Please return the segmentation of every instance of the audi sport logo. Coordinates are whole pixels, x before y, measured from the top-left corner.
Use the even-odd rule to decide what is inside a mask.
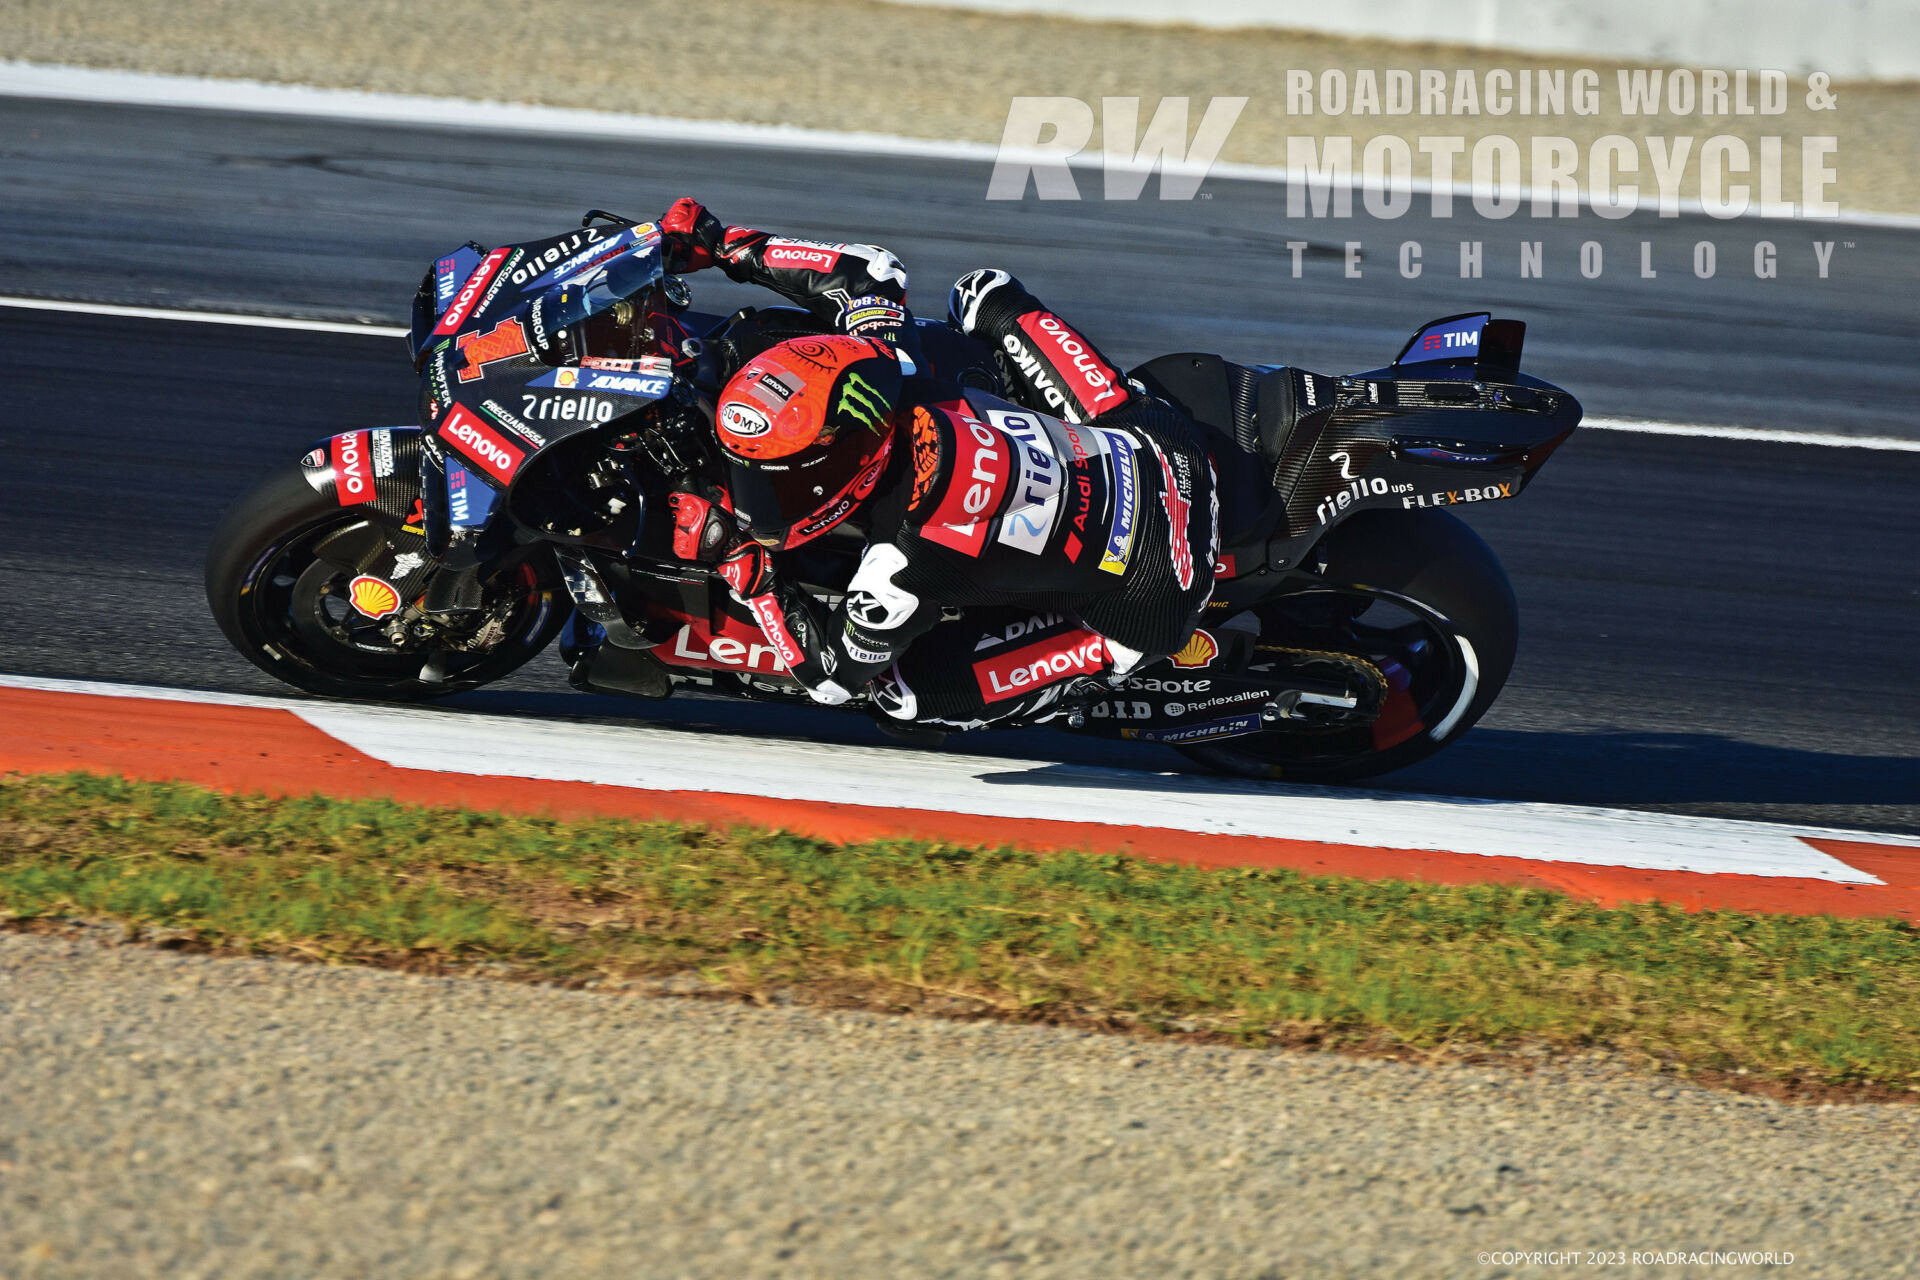
[[[440,429],[439,434],[501,481],[510,481],[524,458],[523,452],[509,444],[497,433],[463,407],[456,405]]]
[[[368,432],[360,431],[335,437],[332,444],[336,497],[340,505],[348,506],[370,501],[375,497],[372,480],[369,469]]]

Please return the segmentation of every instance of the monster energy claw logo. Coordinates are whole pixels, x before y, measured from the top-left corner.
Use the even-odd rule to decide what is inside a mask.
[[[836,408],[836,412],[846,414],[876,433],[881,430],[883,422],[890,412],[890,406],[877,390],[857,373],[849,372]]]

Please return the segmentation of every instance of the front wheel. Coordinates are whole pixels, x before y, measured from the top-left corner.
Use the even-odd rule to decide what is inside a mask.
[[[1365,724],[1309,727],[1287,721],[1256,735],[1179,747],[1184,755],[1215,770],[1239,776],[1314,782],[1346,782],[1401,769],[1431,755],[1469,730],[1495,701],[1511,671],[1518,640],[1517,610],[1510,584],[1494,553],[1468,526],[1442,510],[1361,511],[1333,531],[1323,545],[1324,559],[1318,582],[1255,606],[1262,628],[1255,655],[1310,672],[1317,662],[1331,673],[1355,657],[1374,678],[1377,715]]]
[[[204,580],[211,612],[230,643],[253,664],[287,684],[322,696],[415,702],[470,690],[505,676],[539,653],[558,633],[571,611],[550,556],[544,552],[498,571],[481,584],[482,609],[440,620],[414,617],[411,627],[370,619],[349,606],[348,584],[377,553],[403,539],[416,551],[421,537],[371,506],[344,506],[313,488],[297,463],[278,472],[239,500],[223,519],[209,547]]]

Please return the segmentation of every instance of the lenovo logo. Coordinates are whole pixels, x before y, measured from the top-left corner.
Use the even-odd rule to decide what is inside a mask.
[[[439,434],[505,484],[511,480],[524,458],[522,451],[507,443],[504,438],[463,407],[456,405],[440,428]]]
[[[775,243],[768,245],[763,254],[764,264],[770,268],[794,268],[823,272],[832,271],[840,255],[837,251],[821,248],[814,248],[788,244]]]
[[[932,518],[920,530],[921,536],[972,557],[978,557],[984,544],[990,519],[997,509],[1010,476],[1010,440],[991,428],[968,416],[954,432],[957,449],[954,470]]]
[[[1104,668],[1108,657],[1103,638],[1095,633],[1079,629],[973,663],[973,670],[984,701],[990,703],[1007,700],[1071,676],[1096,673]]]
[[[747,601],[748,607],[766,637],[770,641],[779,660],[790,669],[801,665],[803,658],[798,644],[790,632],[782,609],[773,595],[764,594]]]
[[[676,665],[697,666],[733,670],[744,669],[767,674],[784,673],[787,669],[771,644],[744,641],[730,636],[714,636],[687,624],[676,633],[668,658]]]
[[[335,437],[332,443],[332,459],[335,471],[336,498],[341,506],[348,506],[370,501],[375,497],[369,466],[368,443],[368,432],[358,431]]]
[[[1075,394],[1082,408],[1095,415],[1124,397],[1115,384],[1118,374],[1097,357],[1072,330],[1052,314],[1043,311],[1020,317],[1018,325],[1037,343],[1051,343],[1062,359],[1054,362],[1056,368],[1071,369],[1070,378],[1078,382]]]
[[[435,336],[453,334],[471,315],[476,302],[492,277],[508,256],[509,250],[502,248],[493,250],[471,274],[432,332]]]

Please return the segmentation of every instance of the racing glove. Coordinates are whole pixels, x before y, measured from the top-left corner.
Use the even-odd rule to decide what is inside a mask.
[[[713,265],[722,246],[725,233],[717,218],[700,203],[683,196],[675,202],[660,221],[661,231],[669,250],[667,265],[669,271],[680,274],[701,270]]]
[[[738,539],[738,530],[727,510],[708,496],[680,489],[669,496],[668,502],[674,525],[672,544],[674,554],[681,559],[711,566],[717,565]]]
[[[674,521],[673,550],[679,558],[708,565],[726,584],[732,597],[748,610],[788,671],[817,703],[836,706],[848,700],[849,692],[832,678],[842,659],[833,651],[820,610],[810,596],[779,579],[768,549],[740,534],[726,510],[700,494],[680,490],[668,498]]]
[[[767,287],[843,331],[895,343],[909,323],[904,301],[909,278],[902,262],[888,250],[873,244],[832,243],[783,237],[750,228],[724,225],[701,204],[690,198],[679,199],[660,220],[661,231],[669,246],[668,269],[679,274],[717,265],[731,280]]]

